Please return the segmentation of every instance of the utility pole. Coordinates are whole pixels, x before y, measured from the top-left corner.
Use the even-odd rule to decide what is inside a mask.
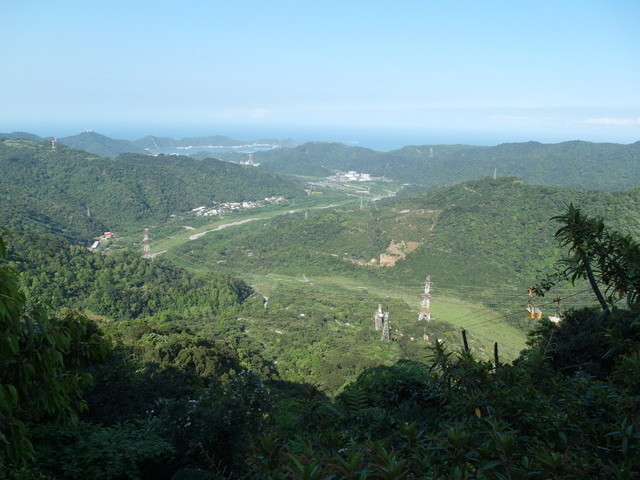
[[[418,321],[426,320],[428,323],[431,319],[430,308],[430,289],[431,287],[430,276],[427,276],[423,295],[423,299],[421,303],[420,313],[419,314]]]

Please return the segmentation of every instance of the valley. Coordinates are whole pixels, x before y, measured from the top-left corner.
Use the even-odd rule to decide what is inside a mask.
[[[331,276],[306,274],[302,264],[296,277],[286,274],[292,270],[285,268],[282,274],[277,267],[264,274],[255,274],[248,268],[240,272],[235,271],[260,295],[272,299],[291,286],[300,291],[300,296],[308,298],[348,298],[369,302],[370,310],[375,310],[377,303],[392,300],[401,302],[408,311],[405,315],[409,317],[398,322],[395,327],[406,331],[403,335],[408,341],[413,338],[423,342],[430,329],[426,323],[417,324],[409,316],[412,311],[417,319],[421,295],[421,283],[415,282],[412,287],[396,282],[383,282],[363,275],[358,279],[338,274]],[[506,316],[483,305],[478,301],[461,300],[452,296],[438,295],[438,302],[433,304],[434,322],[440,321],[452,328],[447,337],[456,345],[460,342],[459,329],[469,329],[481,356],[493,355],[493,342],[499,342],[505,349],[504,354],[505,360],[514,359],[524,346],[524,331],[510,323]],[[224,268],[224,264],[191,259],[188,253],[195,242],[201,241],[216,242],[211,238],[224,228],[233,227],[226,233],[233,239],[233,229],[248,222],[263,222],[259,227],[266,228],[266,222],[273,218],[274,212],[258,216],[253,212],[244,214],[235,212],[230,223],[220,220],[164,238],[153,238],[153,249],[177,264],[197,272],[213,271]],[[274,214],[304,216],[315,209],[322,210],[340,208],[358,208],[358,202],[346,196],[341,200],[333,198],[331,205],[302,205],[299,209],[282,211]],[[380,252],[381,261],[373,263],[385,268],[383,258],[390,255]],[[510,317],[521,315],[524,310],[520,308],[509,313]],[[517,292],[512,295],[518,306]],[[254,230],[256,225],[248,225],[247,229]],[[367,328],[366,321],[359,319],[363,326]],[[371,341],[375,341],[376,335],[372,332]],[[332,252],[323,255],[340,256]],[[397,248],[394,253],[399,259]]]
[[[492,431],[509,436],[512,426],[525,434],[527,453],[541,465],[545,458],[537,449],[539,417],[551,418],[546,405],[572,416],[582,432],[591,426],[580,406],[589,398],[597,415],[619,415],[599,396],[611,371],[631,386],[637,377],[609,362],[606,351],[634,352],[637,283],[634,276],[640,231],[640,188],[613,190],[604,182],[601,191],[531,183],[512,175],[491,175],[431,186],[405,180],[416,165],[384,166],[384,176],[335,175],[352,170],[359,151],[332,144],[294,146],[272,164],[292,167],[288,174],[219,160],[123,153],[111,159],[43,141],[14,139],[0,142],[1,187],[0,226],[8,227],[2,236],[3,313],[17,305],[18,334],[34,339],[1,347],[8,369],[20,364],[12,356],[38,362],[40,344],[58,349],[59,369],[76,372],[74,383],[90,375],[96,383],[81,386],[91,410],[78,410],[79,425],[65,430],[25,409],[11,417],[34,428],[9,434],[12,444],[31,437],[36,450],[24,445],[11,459],[35,452],[38,464],[50,472],[61,472],[80,461],[79,472],[92,470],[82,452],[103,452],[101,437],[123,436],[118,446],[145,474],[140,478],[192,478],[192,467],[212,469],[199,449],[215,452],[223,465],[249,476],[247,464],[276,473],[305,453],[289,437],[307,441],[309,455],[318,458],[347,441],[373,456],[371,439],[389,439],[458,422],[481,432],[472,442],[493,442]],[[591,249],[597,277],[616,313],[609,318],[592,309],[598,302],[585,274],[569,275],[579,270],[566,255]],[[575,205],[586,215],[575,235],[592,235],[579,249],[559,242],[555,233],[569,221],[560,218]],[[266,448],[282,441],[280,464],[268,464],[260,450],[246,451],[251,439]],[[416,472],[424,468],[407,450],[411,440],[397,440]],[[556,438],[558,429],[543,430],[544,442],[569,441]],[[608,436],[617,423],[606,420],[597,431]],[[502,424],[488,428],[483,422],[503,413]],[[22,400],[30,408],[42,408],[37,396]],[[542,319],[530,318],[526,307],[540,309]],[[444,177],[453,176],[461,163],[453,161]],[[102,232],[110,232],[94,249],[87,249]],[[59,435],[65,435],[66,449],[58,453]],[[473,447],[476,451],[493,451],[493,444]],[[360,172],[376,171],[374,159]],[[575,269],[553,276],[563,264]],[[417,320],[428,307],[431,321]],[[425,442],[420,458],[431,458]],[[565,318],[557,327],[548,317]],[[376,325],[378,312],[387,320]],[[28,328],[37,320],[42,329]]]

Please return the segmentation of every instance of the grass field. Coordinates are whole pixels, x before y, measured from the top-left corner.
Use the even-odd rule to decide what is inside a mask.
[[[273,273],[266,276],[244,278],[257,291],[269,297],[275,289],[288,285],[300,288],[306,285],[315,292],[319,292],[331,296],[343,295],[369,302],[373,311],[377,306],[377,301],[396,300],[405,303],[414,315],[399,321],[400,327],[416,338],[422,338],[422,329],[428,330],[440,323],[446,323],[454,326],[455,331],[451,332],[449,338],[460,344],[461,329],[467,330],[471,349],[476,349],[484,358],[492,358],[494,341],[499,344],[501,359],[507,361],[516,358],[525,345],[526,336],[522,329],[516,327],[511,319],[513,315],[526,319],[525,307],[515,308],[506,316],[502,313],[478,303],[445,296],[438,296],[436,300],[431,302],[432,323],[428,325],[424,322],[417,323],[419,304],[422,299],[422,286],[418,285],[411,289],[406,286],[380,285],[368,283],[362,280],[337,276],[321,277],[303,275],[298,277],[294,277]]]

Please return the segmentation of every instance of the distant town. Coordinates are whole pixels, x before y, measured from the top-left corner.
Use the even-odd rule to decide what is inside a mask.
[[[367,182],[372,181],[371,175],[364,173],[359,173],[355,171],[349,171],[345,173],[339,173],[335,175],[326,178],[329,180],[341,182]]]
[[[226,202],[214,203],[214,205],[210,207],[204,206],[196,207],[188,212],[199,216],[215,216],[255,208],[262,207],[269,204],[278,204],[286,199],[283,197],[279,197],[273,196],[262,199],[264,200],[236,202]]]

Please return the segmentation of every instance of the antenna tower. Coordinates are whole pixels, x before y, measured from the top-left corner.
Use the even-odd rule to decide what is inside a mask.
[[[150,249],[150,242],[148,234],[148,230],[146,227],[143,231],[143,258],[147,258],[148,259],[152,258],[152,255]]]
[[[381,341],[390,341],[389,320],[388,322],[389,312],[384,312],[383,321],[383,329],[381,339]]]
[[[54,151],[56,150],[57,139],[55,136],[51,141],[51,150]]]
[[[430,289],[431,287],[430,276],[427,276],[423,295],[423,299],[420,305],[421,306],[418,321],[425,320],[428,322],[431,320],[430,307]]]

